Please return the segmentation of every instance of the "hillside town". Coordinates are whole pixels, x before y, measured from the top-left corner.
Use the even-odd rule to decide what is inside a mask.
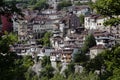
[[[44,8],[40,10],[36,9],[33,9],[33,11],[30,7],[24,8],[20,5],[22,4],[17,4],[17,7],[21,9],[21,11],[24,16],[25,17],[21,17],[21,16],[17,14],[12,15],[7,15],[5,16],[1,15],[1,19],[2,24],[0,26],[1,36],[3,32],[7,31],[8,33],[11,32],[17,35],[17,39],[18,41],[11,45],[10,46],[10,50],[20,56],[31,56],[34,61],[34,63],[32,67],[32,69],[37,75],[41,75],[40,74],[39,72],[43,69],[41,61],[46,57],[44,56],[49,57],[51,65],[55,70],[57,73],[57,71],[65,76],[64,71],[69,67],[67,66],[76,60],[75,64],[75,72],[82,72],[84,68],[84,66],[80,63],[82,60],[81,61],[77,60],[75,55],[84,53],[85,56],[91,60],[95,58],[97,56],[102,52],[108,49],[108,50],[112,50],[112,47],[120,43],[120,24],[116,25],[118,26],[105,25],[104,22],[110,18],[107,17],[97,13],[96,10],[92,9],[90,5],[85,3],[93,2],[91,3],[93,4],[97,1],[95,0],[67,0],[71,2],[71,5],[59,10],[58,7],[59,3],[63,2],[60,0],[47,0],[47,4],[49,5],[47,9]],[[98,74],[102,74],[99,69],[94,71]],[[12,18],[12,23],[7,21],[9,19],[7,18]],[[90,79],[74,79],[76,80],[88,80]],[[59,70],[58,64],[62,67]],[[52,80],[50,79],[42,79],[45,80]],[[79,3],[80,5],[75,5]],[[103,80],[107,80],[105,79],[100,79]],[[59,80],[63,80],[65,79],[61,79]],[[97,80],[99,79],[95,79],[93,80]],[[27,79],[30,80],[32,79]],[[36,80],[38,79],[33,79]],[[108,79],[111,80],[113,79]]]

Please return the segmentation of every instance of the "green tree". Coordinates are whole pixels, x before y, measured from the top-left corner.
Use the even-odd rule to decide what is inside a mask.
[[[49,47],[51,46],[50,39],[50,38],[52,35],[52,33],[51,32],[47,32],[43,35],[45,36],[41,39],[40,40],[41,43],[44,43],[42,45]]]
[[[16,42],[16,38],[11,34],[7,34],[1,37],[0,38],[0,73],[1,77],[0,75],[0,80],[25,80],[24,72],[25,73],[27,71],[28,67],[32,65],[32,59],[30,58],[24,58],[21,56],[19,56],[15,53],[11,51],[10,46],[11,45],[12,45]]]
[[[75,66],[73,62],[72,62],[68,64],[68,70],[72,73],[76,72],[75,71],[75,67],[73,66]]]
[[[85,72],[81,72],[83,73],[78,73],[69,75],[68,79],[66,80],[99,80],[99,77],[95,74],[91,72],[87,73]]]
[[[30,0],[29,3],[31,5],[35,5],[37,2],[37,0]]]
[[[69,63],[67,67],[69,68],[65,69],[64,73],[65,73],[66,78],[68,78],[68,77],[72,72],[74,75],[75,69],[73,61],[72,63]]]
[[[93,59],[88,62],[85,67],[88,72],[91,71],[95,72],[93,71],[98,70],[100,71],[100,75],[99,75],[101,80],[119,80],[120,76],[119,78],[120,71],[119,73],[120,69],[120,66],[119,68],[120,64],[120,46],[116,46],[114,47],[110,50],[106,50],[104,51]]]
[[[11,1],[9,1],[1,0],[0,5],[1,9],[0,7],[0,15],[11,14],[16,13],[22,15],[24,15],[20,12],[22,11],[16,7],[16,2],[14,1],[9,2]]]
[[[25,71],[25,80],[39,80],[39,78],[34,71],[33,72],[31,68],[30,67],[26,73]]]
[[[40,77],[42,78],[46,78],[41,80],[46,80],[44,79],[48,80],[50,79],[55,75],[53,74],[54,68],[52,66],[47,64],[40,72]]]
[[[84,18],[85,16],[84,15],[80,15],[79,17],[81,25],[82,24],[84,24]]]
[[[34,6],[33,5],[33,9],[39,9],[39,10],[48,8],[48,3],[47,5],[46,0],[38,0]]]
[[[42,59],[42,64],[41,62],[42,67],[45,67],[47,65],[51,65],[50,58],[49,56],[44,56]]]
[[[66,80],[62,74],[56,73],[55,73],[54,77],[49,80]]]
[[[117,6],[120,6],[120,1],[118,0],[97,0],[95,4],[93,4],[93,8],[95,8],[98,13],[104,16],[105,16],[109,17],[107,21],[106,20],[105,25],[116,26],[119,24],[120,24],[119,19],[120,21],[120,18],[117,17],[120,15],[120,10],[119,12],[120,8],[120,7]]]
[[[89,60],[89,58],[84,54],[80,52],[79,52],[75,54],[74,53],[73,61],[76,63],[83,63]]]
[[[104,59],[102,55],[101,54],[97,56],[93,59],[92,59],[86,63],[85,67],[88,72],[91,71],[95,72],[93,71],[97,70],[101,70],[101,69],[104,64]]]
[[[114,68],[113,75],[108,78],[108,80],[119,80],[120,78],[120,68],[116,68],[115,70]]]
[[[65,7],[72,6],[71,2],[69,1],[64,0],[62,1],[58,4],[57,9],[60,10],[64,8]]]
[[[84,53],[86,53],[90,50],[88,49],[96,45],[96,41],[93,34],[88,34],[85,39],[84,44],[81,50],[83,54]]]
[[[17,36],[13,35],[12,33],[8,34],[7,31],[5,34],[7,35],[1,36],[0,37],[0,53],[6,54],[10,52],[10,45],[14,44],[17,40],[16,36],[17,38]]]
[[[34,64],[34,63],[31,56],[25,56],[24,58],[23,56],[22,62],[23,60],[23,64],[22,65],[27,69]]]

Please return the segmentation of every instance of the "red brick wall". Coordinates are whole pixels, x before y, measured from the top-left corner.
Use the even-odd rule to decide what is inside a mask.
[[[12,16],[8,14],[4,14],[6,15],[1,15],[2,28],[2,32],[8,31],[6,32],[11,32],[13,28],[13,26],[11,18]]]

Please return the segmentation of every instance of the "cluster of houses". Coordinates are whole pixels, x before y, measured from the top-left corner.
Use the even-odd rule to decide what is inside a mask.
[[[13,21],[13,25],[14,33],[15,31],[18,35],[18,38],[20,42],[19,44],[15,44],[12,48],[18,55],[30,55],[35,56],[35,55],[39,57],[39,59],[42,59],[43,56],[50,56],[50,61],[54,64],[52,65],[56,65],[55,61],[56,62],[69,63],[73,60],[74,54],[76,54],[81,49],[84,44],[85,38],[88,34],[92,33],[94,36],[96,40],[97,45],[91,48],[89,54],[91,59],[93,58],[105,49],[107,48],[111,48],[112,46],[116,44],[116,30],[120,30],[119,29],[113,28],[112,29],[113,32],[111,34],[111,28],[107,27],[103,25],[104,21],[108,18],[105,18],[100,15],[92,14],[89,7],[90,6],[84,5],[80,6],[71,6],[67,8],[67,11],[58,11],[55,9],[49,9],[38,11],[36,10],[32,11],[28,9],[23,10],[23,12],[25,15],[25,17],[20,20]],[[48,32],[48,31],[52,32],[53,36],[50,38],[51,46],[51,47],[39,45],[36,44],[36,40],[41,38],[41,36],[44,32]],[[84,15],[84,25],[80,24],[80,20],[79,17],[80,15]],[[120,38],[120,31],[117,31],[117,38]],[[20,17],[16,15],[15,14],[14,18]],[[49,0],[51,3],[48,4],[52,4],[52,1],[53,0]],[[58,4],[59,0],[56,0],[57,2]]]

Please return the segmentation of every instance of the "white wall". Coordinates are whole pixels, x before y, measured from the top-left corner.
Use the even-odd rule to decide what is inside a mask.
[[[90,59],[96,58],[94,57],[96,56],[104,50],[105,49],[93,49],[91,50],[90,51]]]
[[[105,18],[103,18],[95,19],[87,16],[87,18],[86,16],[84,21],[85,25],[85,28],[88,29],[99,29],[104,30],[105,26],[103,24],[105,20]]]

